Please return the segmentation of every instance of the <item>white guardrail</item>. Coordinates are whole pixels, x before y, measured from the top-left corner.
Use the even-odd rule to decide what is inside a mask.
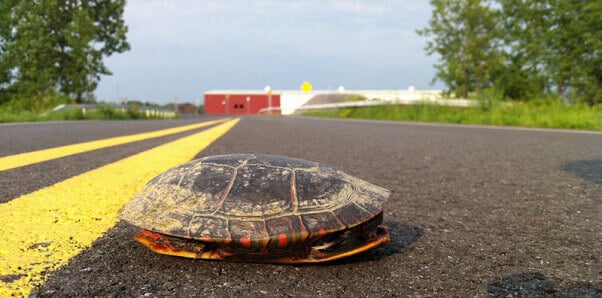
[[[477,102],[473,100],[463,99],[439,99],[425,100],[423,99],[419,100],[397,99],[392,100],[372,100],[356,101],[332,103],[320,104],[307,105],[297,108],[295,112],[300,111],[322,109],[331,109],[352,107],[378,106],[383,105],[399,105],[422,104],[428,104],[463,107],[469,107],[476,106]]]

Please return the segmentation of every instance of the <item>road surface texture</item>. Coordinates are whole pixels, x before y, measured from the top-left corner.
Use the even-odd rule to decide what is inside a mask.
[[[353,257],[322,265],[297,266],[193,260],[154,254],[132,238],[138,229],[121,222],[58,270],[46,273],[46,282],[31,293],[35,296],[132,296],[136,297],[175,296],[395,296],[555,296],[600,297],[602,291],[602,134],[591,132],[517,129],[493,127],[337,120],[297,117],[243,117],[230,131],[196,156],[235,153],[267,153],[306,159],[338,167],[348,173],[394,191],[385,208],[385,224],[391,228],[392,242],[387,246]],[[0,156],[4,156],[79,142],[191,124],[186,121],[90,122],[0,125]],[[20,196],[133,154],[192,133],[188,132],[84,153],[0,172],[0,205]],[[0,276],[0,285],[20,276]]]

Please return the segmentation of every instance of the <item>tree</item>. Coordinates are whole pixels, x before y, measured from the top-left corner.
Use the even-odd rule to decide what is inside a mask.
[[[488,1],[482,0],[468,0],[464,1],[444,0],[430,0],[434,8],[428,27],[417,31],[418,35],[434,37],[428,42],[425,51],[430,55],[437,53],[440,57],[440,63],[436,64],[437,72],[437,77],[447,84],[451,92],[460,97],[466,97],[470,94],[492,86],[492,76],[498,71],[501,60],[501,56],[497,46],[499,42],[496,24],[496,12],[488,6]]]
[[[468,0],[464,1],[430,0],[434,8],[428,27],[417,32],[424,36],[432,36],[425,49],[429,55],[437,53],[440,57],[435,78],[441,79],[457,96],[465,96],[472,92],[476,93],[491,86],[508,98],[525,100],[550,96],[593,105],[602,102],[602,17],[602,1],[558,0]]]
[[[102,59],[116,53],[120,53],[129,50],[130,46],[126,41],[127,28],[122,18],[125,0],[86,0],[88,1],[65,2],[63,8],[64,20],[69,20],[64,24],[63,43],[61,47],[61,55],[64,67],[60,79],[61,91],[74,97],[78,103],[82,101],[84,93],[89,93],[95,89],[101,74],[111,74],[102,62]]]
[[[532,98],[544,95],[552,95],[558,97],[569,97],[577,101],[583,101],[591,104],[602,102],[601,97],[600,69],[602,69],[601,49],[602,35],[602,26],[600,22],[602,15],[602,4],[598,1],[536,0],[500,0],[505,28],[505,47],[511,64],[507,65],[505,90],[509,96],[517,98]]]
[[[123,11],[126,0],[4,0],[0,0],[1,16],[0,27],[0,87],[5,94],[13,94],[13,97],[39,101],[45,97],[59,92],[80,103],[95,89],[101,74],[110,74],[102,60],[114,53],[120,53],[130,49],[126,39],[127,28],[123,20]]]
[[[3,32],[3,49],[2,58],[4,70],[9,75],[4,77],[3,85],[7,86],[6,93],[22,101],[20,106],[36,109],[51,95],[55,92],[57,74],[56,69],[57,58],[53,47],[54,38],[48,25],[48,19],[40,11],[40,7],[29,1],[14,1],[10,7],[9,19],[7,20],[8,26]]]
[[[503,33],[500,37],[504,42],[505,65],[498,82],[498,87],[503,90],[506,96],[515,99],[539,97],[545,93],[550,77],[546,67],[546,57],[549,53],[545,46],[547,31],[550,25],[550,8],[546,1],[532,0],[500,0],[501,14],[500,23],[504,29]]]
[[[8,85],[12,80],[12,75],[11,70],[13,67],[10,62],[6,55],[7,53],[7,45],[10,39],[11,35],[12,22],[11,13],[14,7],[18,0],[1,0],[0,3],[0,90]],[[0,105],[6,98],[0,96]]]
[[[577,101],[581,101],[591,105],[602,103],[602,21],[602,1],[574,1],[548,0],[553,13],[551,14],[552,24],[546,36],[546,47],[550,49],[550,55],[547,63],[554,88],[558,95],[568,95]]]

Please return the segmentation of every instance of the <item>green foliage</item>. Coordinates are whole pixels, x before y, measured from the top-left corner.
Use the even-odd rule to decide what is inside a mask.
[[[40,94],[35,97],[23,97],[17,96],[10,98],[2,104],[0,106],[0,112],[11,113],[17,114],[23,111],[35,113],[39,113],[50,109],[62,104],[68,103],[69,99],[65,96],[52,91],[45,94]]]
[[[602,130],[602,105],[591,106],[583,105],[568,106],[559,100],[553,100],[549,98],[529,103],[521,102],[493,101],[488,108],[484,109],[482,107],[470,108],[443,106],[426,104],[422,105],[390,105],[326,110],[308,111],[303,115],[323,117],[354,118],[388,120],[421,121],[449,123],[498,125],[532,127]]]
[[[428,55],[435,54],[440,55],[436,77],[448,86],[449,92],[459,97],[467,97],[488,88],[495,88],[507,98],[523,100],[546,97],[562,97],[576,103],[582,102],[591,105],[602,103],[602,1],[532,0],[469,0],[465,1],[431,0],[433,11],[429,26],[417,31],[420,35],[432,37],[425,49]]]
[[[341,118],[349,118],[353,113],[354,112],[354,108],[342,108],[338,114],[338,117]]]
[[[475,97],[478,103],[478,107],[485,112],[489,111],[495,106],[504,100],[504,95],[502,91],[494,87],[490,87],[483,90]]]
[[[142,113],[139,111],[136,103],[130,103],[127,112],[130,118],[135,119],[141,118],[142,117]]]
[[[0,107],[0,122],[18,122],[41,121],[80,120],[118,120],[141,119],[163,119],[171,117],[156,113],[144,113],[135,107],[130,105],[127,109],[117,107],[110,103],[99,103],[96,109],[85,109],[75,108],[65,109],[58,111],[50,111],[42,113],[23,110],[19,110],[19,108],[9,109],[5,106]]]
[[[504,45],[510,49],[505,51],[506,61],[509,65],[506,72],[501,73],[502,80],[498,82],[500,87],[509,90],[506,95],[514,99],[537,97],[544,94],[548,78],[544,70],[546,49],[544,45],[546,32],[549,28],[549,10],[543,1],[501,0],[501,14],[500,24],[506,29],[501,37],[504,41]]]
[[[364,96],[360,94],[354,94],[350,97],[349,101],[365,101],[369,99]]]
[[[42,101],[47,97],[59,94],[78,102],[93,101],[92,93],[95,89],[101,74],[111,74],[102,61],[105,57],[128,50],[129,46],[125,38],[127,30],[122,17],[125,0],[91,0],[73,1],[51,0],[0,0],[0,95],[0,104],[15,100]]]
[[[97,108],[99,113],[104,117],[101,118],[106,119],[116,119],[115,114],[116,116],[116,112],[112,104],[108,103],[99,103]]]
[[[497,46],[499,34],[496,29],[497,13],[487,5],[489,1],[479,0],[456,1],[442,0],[430,0],[434,7],[429,27],[416,31],[423,36],[434,36],[433,40],[429,41],[425,49],[429,55],[437,53],[440,57],[440,63],[436,64],[437,76],[449,87],[449,91],[457,96],[467,98],[470,93],[477,92],[492,85],[492,77],[498,70],[501,59],[501,54]]]

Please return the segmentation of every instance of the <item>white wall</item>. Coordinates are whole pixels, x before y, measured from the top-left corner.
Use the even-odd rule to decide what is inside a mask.
[[[296,109],[300,107],[308,101],[317,94],[321,94],[318,92],[313,92],[305,93],[301,91],[282,91],[280,95],[281,110],[281,114],[285,115],[289,115],[293,113]]]

